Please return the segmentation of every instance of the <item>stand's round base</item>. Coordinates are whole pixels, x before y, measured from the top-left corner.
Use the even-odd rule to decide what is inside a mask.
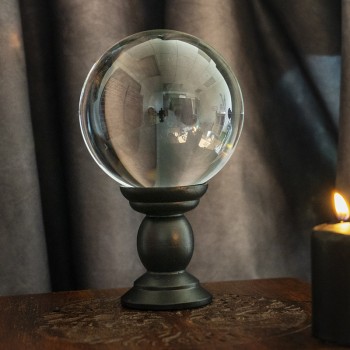
[[[201,286],[196,278],[185,271],[181,271],[174,273],[159,273],[147,272],[134,282],[134,287],[130,289],[127,293],[122,296],[121,301],[123,306],[135,309],[150,310],[169,310],[193,308],[200,307],[209,304],[212,300],[212,295]]]

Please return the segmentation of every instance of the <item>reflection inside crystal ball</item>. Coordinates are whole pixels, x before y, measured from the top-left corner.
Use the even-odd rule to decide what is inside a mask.
[[[207,45],[195,37],[174,31],[158,30],[139,33],[125,39],[108,50],[92,68],[84,84],[80,102],[80,122],[85,142],[91,154],[102,169],[122,186],[145,187],[173,187],[205,183],[224,166],[232,154],[238,140],[243,125],[243,105],[241,93],[237,80],[220,55]]]

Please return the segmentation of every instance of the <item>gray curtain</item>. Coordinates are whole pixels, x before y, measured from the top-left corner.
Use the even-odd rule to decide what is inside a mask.
[[[241,139],[233,156],[227,165],[209,184],[209,189],[197,208],[187,215],[195,231],[195,250],[189,270],[203,281],[243,279],[288,276],[309,279],[309,240],[312,226],[333,219],[330,194],[335,185],[350,199],[350,140],[346,134],[350,132],[349,77],[349,30],[350,6],[348,1],[308,0],[209,0],[147,0],[51,0],[1,0],[0,8],[0,294],[16,294],[80,288],[104,288],[129,286],[143,271],[136,249],[136,233],[143,216],[131,209],[116,184],[96,166],[83,143],[78,120],[78,101],[83,82],[92,64],[113,44],[128,35],[148,29],[163,28],[183,31],[203,39],[219,51],[227,60],[240,82],[245,102],[245,124]]]

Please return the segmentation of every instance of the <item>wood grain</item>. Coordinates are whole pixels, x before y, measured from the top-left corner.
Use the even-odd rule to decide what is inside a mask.
[[[311,315],[310,288],[308,284],[294,279],[272,279],[268,280],[258,280],[212,283],[204,285],[214,296],[213,303],[205,307],[190,310],[172,311],[139,311],[126,309],[120,306],[120,297],[126,290],[96,290],[65,292],[35,295],[0,297],[0,349],[224,349],[342,349],[336,345],[326,344],[312,337],[310,333]]]

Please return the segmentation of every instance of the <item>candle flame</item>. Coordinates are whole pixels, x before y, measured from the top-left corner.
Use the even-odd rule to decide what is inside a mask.
[[[337,192],[334,192],[334,205],[337,218],[341,221],[345,221],[350,218],[348,217],[350,216],[349,207],[346,201],[342,195]]]

